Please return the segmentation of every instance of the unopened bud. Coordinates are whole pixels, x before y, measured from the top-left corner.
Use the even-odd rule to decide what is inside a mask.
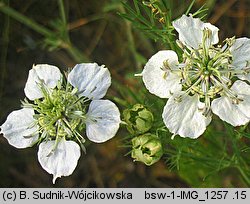
[[[132,151],[131,155],[134,160],[134,161],[138,161],[142,162],[148,166],[153,164],[160,160],[163,154],[163,150],[161,142],[159,138],[155,135],[148,133],[147,134],[141,135],[136,137],[132,139]]]
[[[123,113],[125,122],[127,123],[127,128],[130,133],[134,135],[142,134],[146,132],[152,127],[154,118],[153,119],[153,114],[146,108],[141,104],[136,104],[130,109],[125,109]]]

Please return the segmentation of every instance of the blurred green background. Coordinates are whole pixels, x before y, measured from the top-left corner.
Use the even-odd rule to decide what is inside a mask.
[[[108,93],[107,97],[115,96],[120,97],[116,82],[132,89],[136,93],[141,91],[138,87],[138,78],[132,77],[136,73],[140,73],[146,60],[160,49],[164,49],[166,45],[152,40],[136,29],[128,22],[117,14],[126,12],[120,0],[64,0],[64,4],[67,18],[67,27],[71,41],[66,45],[56,39],[50,38],[52,42],[44,42],[44,36],[3,12],[3,4],[7,5],[41,25],[56,33],[60,30],[60,22],[55,20],[61,17],[57,1],[45,0],[10,0],[0,0],[0,125],[4,122],[8,114],[12,111],[20,108],[20,102],[24,97],[23,89],[28,75],[28,70],[32,68],[33,64],[45,63],[57,66],[62,70],[66,70],[82,60],[86,62],[95,62],[106,65],[111,72],[113,83]],[[128,150],[122,147],[122,140],[125,134],[125,130],[121,129],[115,138],[103,144],[92,144],[87,147],[87,155],[82,154],[77,167],[71,176],[58,179],[54,187],[191,187],[244,187],[243,183],[236,177],[237,172],[233,170],[219,172],[217,176],[222,178],[219,183],[213,182],[213,175],[209,182],[198,177],[196,183],[189,182],[187,178],[176,171],[172,171],[168,168],[163,160],[149,167],[139,163],[134,163],[130,157],[125,155]],[[9,145],[6,139],[0,136],[0,187],[52,187],[52,176],[43,170],[37,160],[37,147],[20,150]],[[250,37],[250,0],[197,0],[191,11],[195,11],[204,4],[208,8],[206,20],[220,28],[220,39],[233,36],[240,37]],[[191,1],[178,0],[168,1],[173,4],[173,19],[179,17],[187,8]],[[81,59],[72,56],[74,48],[70,50],[66,47],[71,45],[80,50]],[[52,46],[53,43],[59,43],[60,47]],[[129,5],[133,1],[127,1]]]

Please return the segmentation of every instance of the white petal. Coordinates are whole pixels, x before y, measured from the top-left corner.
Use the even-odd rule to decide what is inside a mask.
[[[142,73],[144,83],[149,92],[158,96],[162,98],[168,98],[172,95],[171,94],[181,90],[181,86],[180,82],[181,78],[178,74],[164,71],[163,68],[162,70],[164,61],[167,61],[171,69],[176,69],[177,65],[179,64],[177,55],[174,51],[168,50],[164,50],[158,52],[150,58],[146,65],[145,65],[144,69]]]
[[[48,173],[53,174],[53,184],[54,184],[57,178],[63,176],[68,176],[72,174],[77,165],[78,160],[80,156],[80,148],[78,144],[72,141],[66,141],[65,139],[61,139],[58,144],[56,148],[54,149],[55,145],[55,141],[50,141],[44,142],[39,145],[38,155],[38,159],[41,165]]]
[[[234,126],[237,126],[244,125],[249,122],[250,118],[250,86],[246,83],[242,81],[239,80],[235,82],[231,88],[231,90],[238,94],[238,97],[243,100],[238,103],[240,104],[236,104],[231,101],[233,100],[226,96],[223,96],[219,98],[212,101],[212,105],[211,105],[213,113],[214,113],[219,116],[222,120],[227,122]]]
[[[59,69],[55,66],[44,64],[37,64],[39,65],[34,65],[30,71],[29,72],[28,79],[25,86],[24,91],[27,98],[31,100],[32,100],[44,97],[38,85],[37,84],[41,83],[41,81],[49,88],[55,88],[59,80],[60,81],[62,79],[62,75]]]
[[[85,96],[91,99],[99,99],[105,96],[106,93],[111,84],[111,78],[109,70],[103,66],[98,66],[98,64],[94,63],[83,63],[81,64],[77,64],[69,74],[68,76],[68,80],[70,84],[78,89],[78,94],[81,96]]]
[[[36,133],[38,130],[38,126],[34,124],[34,118],[33,120],[34,111],[33,109],[25,108],[11,112],[8,116],[7,119],[4,124],[0,127],[1,129],[0,133],[2,133],[4,137],[8,140],[9,144],[17,148],[26,148],[32,146],[38,139],[38,134]]]
[[[241,38],[237,39],[230,49],[231,53],[233,57],[233,66],[237,69],[243,69],[250,66],[250,39],[245,37],[243,38]],[[250,74],[246,74],[248,75],[239,75],[238,77],[243,80],[247,80],[250,81]]]
[[[98,143],[104,142],[114,137],[119,128],[120,120],[120,113],[116,105],[112,102],[108,100],[93,100],[90,104],[89,109],[87,114],[86,131],[87,137],[92,141]]]
[[[198,96],[196,95],[193,96],[185,95],[182,96],[182,101],[178,102],[174,99],[178,96],[177,95],[173,95],[167,102],[167,103],[164,108],[162,116],[164,122],[166,126],[169,130],[171,132],[175,135],[175,134],[179,134],[182,137],[196,138],[200,136],[205,131],[206,127],[210,122],[211,121],[211,117],[206,117],[202,114],[202,110],[200,110],[201,106],[204,106],[204,104],[200,102]]]
[[[200,44],[202,43],[203,35],[203,31],[205,28],[209,29],[212,33],[211,32],[211,36],[209,39],[211,44],[216,44],[219,42],[218,33],[219,29],[215,26],[209,23],[204,23],[198,18],[194,18],[191,16],[182,15],[182,17],[174,21],[173,24],[174,27],[179,34],[179,38],[182,43],[188,46],[193,48],[198,49]]]

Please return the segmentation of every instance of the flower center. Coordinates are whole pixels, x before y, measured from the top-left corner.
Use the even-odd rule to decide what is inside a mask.
[[[223,51],[223,48],[210,46],[209,48],[205,47],[197,50],[192,50],[192,49],[184,51],[184,65],[182,73],[182,79],[183,90],[185,90],[192,94],[197,93],[199,94],[200,98],[208,97],[213,98],[227,87],[231,85],[231,80],[234,75],[231,72],[230,65],[232,61],[232,57],[229,50]]]
[[[77,90],[72,88],[70,85],[67,85],[66,89],[62,89],[61,85],[53,89],[48,89],[41,82],[40,87],[44,96],[42,99],[35,99],[33,107],[35,111],[34,119],[35,118],[39,127],[39,131],[41,134],[41,139],[58,139],[58,137],[65,137],[68,139],[75,139],[84,144],[84,140],[78,131],[80,131],[84,128],[84,124],[86,112],[86,106],[85,102],[89,99],[83,98],[79,98],[76,94]]]

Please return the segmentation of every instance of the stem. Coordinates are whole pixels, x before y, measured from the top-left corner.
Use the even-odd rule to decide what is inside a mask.
[[[1,11],[7,15],[13,18],[23,24],[24,24],[29,27],[41,34],[45,36],[50,36],[54,33],[52,32],[46,28],[38,24],[32,20],[16,11],[3,3],[4,2],[0,2],[0,11]]]
[[[77,63],[84,62],[88,61],[89,60],[88,57],[83,54],[80,50],[75,47],[69,42],[68,44],[64,44],[64,46],[62,46],[68,53],[68,54],[72,56],[72,57]]]
[[[64,4],[62,0],[58,0],[58,4],[61,16],[63,22],[66,28],[67,22],[65,12]]]
[[[236,167],[240,173],[243,179],[246,183],[249,188],[250,185],[250,180],[246,173],[245,172],[241,167],[239,164],[237,167],[236,165]]]
[[[203,164],[208,165],[211,163],[214,164],[212,163],[217,163],[221,162],[221,165],[227,167],[230,162],[229,160],[225,158],[225,160],[221,161],[215,158],[212,158],[207,156],[201,157],[203,156],[197,156],[191,153],[185,151],[181,151],[181,155],[187,158],[198,161],[202,162]],[[176,155],[177,150],[173,150],[169,149],[164,151],[165,154]]]
[[[56,35],[54,32],[39,24],[25,16],[10,7],[6,5],[2,2],[0,2],[0,11],[11,17],[16,20],[34,30],[45,37],[45,38],[49,38]],[[67,51],[72,58],[77,62],[81,62],[88,61],[88,57],[84,55],[83,54],[83,53],[71,44],[67,31],[67,25],[63,2],[62,0],[58,0],[59,7],[63,22],[65,23],[65,33],[64,38],[59,35],[57,37],[63,42],[59,46]]]
[[[86,61],[88,61],[87,57],[84,56],[82,52],[75,47],[74,47],[70,41],[67,25],[67,21],[66,17],[64,4],[63,0],[58,0],[58,4],[61,17],[64,27],[63,31],[64,37],[66,42],[62,44],[62,47],[71,55],[74,60],[78,63]]]
[[[126,31],[127,38],[128,42],[128,46],[132,54],[134,62],[135,62],[137,68],[139,68],[141,65],[141,61],[140,63],[137,59],[138,54],[136,48],[134,39],[132,31],[131,22],[129,21],[125,21]],[[120,5],[119,10],[123,13],[125,13],[126,12],[123,5],[121,3],[121,7]],[[133,3],[136,5],[138,5],[135,2]]]

